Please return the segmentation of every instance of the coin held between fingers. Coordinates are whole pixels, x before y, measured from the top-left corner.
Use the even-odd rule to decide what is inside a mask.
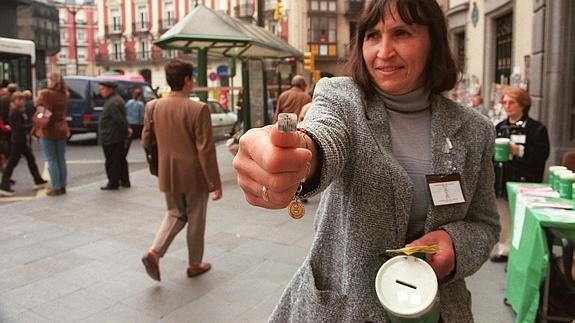
[[[280,113],[278,116],[278,128],[279,132],[283,133],[292,132],[296,130],[297,128],[297,115],[294,113]]]

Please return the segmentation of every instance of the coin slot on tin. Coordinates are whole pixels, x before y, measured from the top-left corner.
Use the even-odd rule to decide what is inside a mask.
[[[396,283],[413,289],[417,289],[417,287],[408,283],[398,280],[396,280]]]

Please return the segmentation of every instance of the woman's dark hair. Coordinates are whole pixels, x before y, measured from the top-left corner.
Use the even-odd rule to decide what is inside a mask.
[[[180,91],[184,86],[184,81],[186,77],[193,77],[193,64],[178,59],[174,59],[169,61],[164,65],[166,80],[172,91]]]
[[[363,46],[366,33],[381,21],[385,21],[386,17],[393,13],[393,5],[397,8],[398,17],[408,24],[417,24],[427,26],[430,38],[430,52],[424,73],[424,87],[434,93],[439,93],[453,88],[457,82],[458,71],[449,46],[445,16],[435,0],[371,0],[363,12],[358,24],[354,39],[352,41],[352,52],[346,67],[354,80],[364,91],[367,98],[371,97],[377,92],[363,57]]]

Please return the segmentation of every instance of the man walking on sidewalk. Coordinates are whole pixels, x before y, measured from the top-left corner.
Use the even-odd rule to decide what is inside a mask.
[[[180,60],[170,60],[165,66],[166,79],[172,91],[168,96],[148,103],[146,107],[142,137],[142,144],[147,149],[151,148],[150,129],[150,121],[152,121],[159,153],[158,181],[160,191],[165,193],[167,211],[149,250],[142,259],[147,272],[152,279],[160,281],[159,259],[164,255],[176,235],[187,225],[188,268],[187,277],[193,277],[204,273],[212,267],[209,263],[202,262],[204,247],[204,236],[209,192],[214,192],[213,200],[218,200],[223,196],[212,131],[210,112],[207,104],[190,100],[188,96],[193,87],[193,65]]]

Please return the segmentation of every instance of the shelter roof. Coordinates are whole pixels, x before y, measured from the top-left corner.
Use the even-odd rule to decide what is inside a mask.
[[[164,49],[206,49],[211,53],[219,53],[225,56],[244,58],[273,58],[302,57],[301,52],[264,28],[248,23],[219,11],[214,10],[203,5],[197,5],[192,11],[155,41],[155,44]]]

